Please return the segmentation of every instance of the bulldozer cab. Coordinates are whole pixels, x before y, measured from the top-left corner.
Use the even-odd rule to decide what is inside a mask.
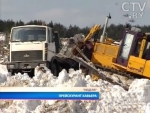
[[[116,62],[118,65],[122,66],[129,72],[134,73],[140,75],[142,75],[146,77],[150,77],[150,71],[149,73],[150,65],[150,34],[142,33],[139,29],[135,28],[134,29],[132,28],[133,29],[124,32],[123,37],[122,43],[119,50]]]
[[[131,54],[129,58],[128,64],[127,67],[127,71],[130,72],[137,74],[142,75],[149,78],[150,76],[150,70],[149,72],[150,66],[150,35],[145,34],[142,39],[142,40],[138,42],[140,44],[137,44],[135,49],[138,54],[134,55]]]
[[[125,30],[123,34],[123,36],[122,43],[121,43],[117,58],[116,63],[126,67],[128,65],[128,61],[131,54],[132,55],[138,57],[140,54],[140,48],[142,43],[143,37],[143,33],[139,30],[141,29],[135,28],[130,29],[132,30]]]

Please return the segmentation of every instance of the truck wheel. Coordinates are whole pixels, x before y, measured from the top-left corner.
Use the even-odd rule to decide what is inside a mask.
[[[55,61],[54,63],[52,63],[51,67],[51,71],[53,75],[58,77],[59,73],[58,66]]]

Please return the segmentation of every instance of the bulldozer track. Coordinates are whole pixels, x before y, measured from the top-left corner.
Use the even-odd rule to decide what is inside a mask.
[[[126,90],[130,89],[129,88],[129,86],[124,84],[123,82],[119,81],[120,82],[115,81],[112,79],[111,78],[111,77],[104,74],[102,73],[107,71],[104,71],[104,70],[100,68],[96,68],[85,61],[81,58],[79,57],[74,56],[73,59],[77,62],[79,62],[79,64],[84,66],[91,71],[93,72],[91,73],[98,75],[100,79],[105,80],[115,85],[118,85],[122,87]],[[132,77],[127,74],[126,73],[126,77],[128,77],[128,79],[133,79],[133,77]]]
[[[98,64],[95,64],[96,67],[101,69],[101,70],[110,72],[121,75],[128,78],[129,79],[136,79],[132,76],[130,76],[132,75],[126,72],[121,70],[117,70],[109,67],[102,66]]]

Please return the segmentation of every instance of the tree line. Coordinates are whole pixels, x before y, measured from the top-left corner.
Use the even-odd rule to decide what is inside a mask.
[[[60,23],[53,23],[51,20],[50,22],[45,25],[55,28],[53,29],[57,31],[58,31],[61,38],[62,37],[66,38],[74,36],[74,34],[82,33],[86,36],[89,33],[90,27],[87,26],[83,28],[81,28],[76,25],[71,25],[68,27],[67,27]],[[7,20],[0,20],[0,32],[10,33],[12,27],[16,26],[29,25],[42,25],[43,21],[41,20],[32,20],[26,23],[20,20],[19,21]],[[126,25],[121,24],[115,25],[116,24],[111,24],[111,25],[107,27],[107,35],[109,38],[113,38],[115,40],[120,40],[122,38],[122,34],[126,26]],[[137,26],[135,27],[141,28],[142,32],[149,32],[150,30],[150,25],[146,25],[142,26]],[[101,35],[102,34],[103,26],[100,30],[99,34]],[[131,27],[130,23],[129,25],[128,23],[129,27]]]

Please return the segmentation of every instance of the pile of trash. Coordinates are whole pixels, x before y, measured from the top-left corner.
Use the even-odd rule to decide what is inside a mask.
[[[35,76],[31,79],[26,73],[22,74],[19,73],[14,76],[10,76],[8,72],[6,67],[2,65],[0,65],[0,87],[55,87],[99,87],[100,89],[100,99],[96,101],[71,101],[44,100],[1,100],[0,103],[0,113],[55,113],[150,113],[150,95],[149,97],[150,89],[150,80],[146,79],[136,79],[132,82],[130,86],[129,91],[125,91],[122,87],[108,83],[109,82],[101,80],[96,81],[92,81],[90,75],[87,75],[85,79],[84,75],[81,70],[74,71],[73,69],[70,69],[68,74],[65,69],[61,71],[58,77],[53,76],[53,75],[49,69],[45,68],[46,72],[47,73],[43,73],[43,71],[41,71],[39,67],[35,67]]]

